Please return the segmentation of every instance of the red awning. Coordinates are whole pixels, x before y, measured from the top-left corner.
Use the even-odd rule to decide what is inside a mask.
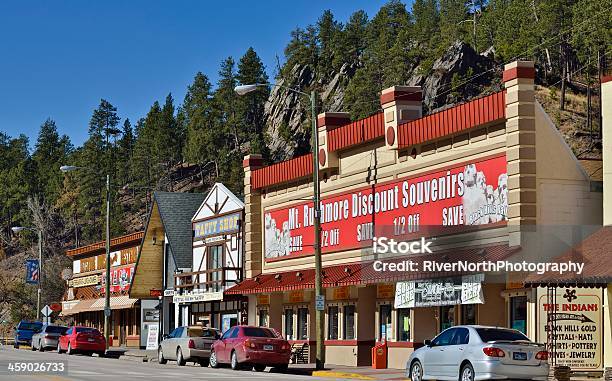
[[[334,287],[352,285],[359,285],[429,279],[461,275],[461,273],[426,272],[376,271],[373,266],[374,260],[326,267],[323,270],[323,287]],[[304,289],[314,289],[314,282],[315,274],[314,269],[306,269],[275,273],[263,274],[245,280],[233,287],[225,291],[225,294],[252,294]],[[418,263],[428,260],[435,260],[439,262],[451,262],[464,261],[468,262],[495,261],[507,259],[510,255],[518,251],[518,248],[510,248],[506,243],[497,246],[477,247],[441,252],[418,256],[406,256],[381,259],[386,263],[397,263],[408,260]]]

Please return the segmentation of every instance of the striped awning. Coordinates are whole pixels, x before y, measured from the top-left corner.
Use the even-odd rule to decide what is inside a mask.
[[[95,299],[88,299],[73,301],[66,301],[62,303],[62,316],[73,315],[82,312],[103,311],[105,306],[105,298],[97,298]],[[129,298],[126,294],[125,296],[112,296],[110,299],[110,304],[111,310],[115,310],[132,308],[138,300]]]

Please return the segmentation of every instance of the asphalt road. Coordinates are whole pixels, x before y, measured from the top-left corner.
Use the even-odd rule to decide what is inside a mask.
[[[178,367],[175,362],[171,361],[164,365],[117,359],[93,357],[78,355],[70,356],[53,352],[33,352],[25,348],[17,350],[7,346],[0,346],[0,380],[23,381],[38,380],[55,381],[78,380],[92,381],[103,380],[123,381],[130,380],[168,380],[179,381],[195,379],[206,380],[297,380],[313,380],[318,378],[309,376],[290,374],[272,373],[268,367],[265,372],[245,371],[234,371],[228,368],[213,369],[209,367],[205,368],[188,363],[185,367]],[[18,374],[8,371],[8,364],[12,362],[29,362],[50,363],[61,361],[67,361],[67,373],[59,374],[50,373],[33,375]]]

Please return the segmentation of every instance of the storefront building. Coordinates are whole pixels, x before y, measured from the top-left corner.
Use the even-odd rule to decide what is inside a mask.
[[[192,265],[191,240],[191,220],[204,199],[204,194],[194,193],[154,192],[153,201],[148,217],[143,239],[140,245],[130,292],[130,297],[141,299],[143,307],[141,324],[142,334],[140,347],[146,347],[148,333],[150,327],[158,328],[158,339],[182,324],[183,317],[177,311],[173,302],[174,286],[174,274],[181,272],[190,272]]]
[[[347,113],[322,113],[318,118],[321,195],[321,237],[325,302],[325,359],[328,364],[356,366],[370,365],[373,344],[385,340],[388,345],[388,367],[403,368],[410,353],[423,342],[451,325],[476,324],[515,327],[536,339],[535,292],[523,284],[524,276],[500,272],[424,269],[425,262],[444,263],[498,261],[540,261],[573,245],[563,232],[540,231],[540,226],[601,225],[602,192],[592,188],[590,180],[548,116],[534,98],[534,67],[532,61],[507,64],[503,74],[504,90],[422,117],[421,88],[397,86],[381,91],[381,113],[351,123]],[[264,167],[260,155],[245,156],[245,280],[225,293],[248,296],[248,323],[274,327],[294,344],[310,347],[310,361],[314,360],[315,317],[313,232],[312,182],[313,158],[311,154]],[[415,271],[391,271],[406,266],[406,257],[373,252],[372,237],[387,237],[408,241],[426,239],[431,250],[410,257],[417,266]],[[543,234],[558,235],[556,240],[542,239]],[[582,239],[586,231],[570,238]]]
[[[247,322],[247,299],[239,295],[225,295],[224,291],[242,280],[243,255],[244,249],[242,237],[244,216],[244,203],[221,183],[215,183],[194,215],[192,221],[192,238],[189,242],[192,250],[192,271],[175,274],[173,303],[177,306],[176,319],[181,321],[183,325],[203,324],[203,326],[216,328],[224,331],[237,324]]]
[[[74,324],[94,327],[103,332],[104,326],[106,263],[105,241],[67,251],[66,255],[72,259],[72,277],[68,282],[68,288],[62,304],[62,315],[73,317]],[[113,346],[139,347],[141,331],[140,323],[141,317],[141,304],[139,299],[129,297],[129,291],[139,246],[143,237],[143,231],[111,239],[110,247],[111,269],[110,277],[111,281],[110,287],[111,329],[110,336]]]

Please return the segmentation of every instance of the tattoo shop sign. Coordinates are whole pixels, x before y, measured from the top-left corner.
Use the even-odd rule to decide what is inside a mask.
[[[484,303],[484,297],[482,287],[482,283],[484,280],[484,274],[475,274],[452,278],[433,280],[398,282],[396,285],[395,300],[394,302],[395,308],[408,308],[453,305],[462,304],[480,304]]]
[[[556,303],[551,303],[546,294],[546,290],[539,289],[537,322],[538,330],[538,341],[553,345],[550,350],[551,356],[555,356],[557,364],[567,366],[576,371],[602,370],[602,295],[600,289],[582,288],[557,288],[556,293]]]

